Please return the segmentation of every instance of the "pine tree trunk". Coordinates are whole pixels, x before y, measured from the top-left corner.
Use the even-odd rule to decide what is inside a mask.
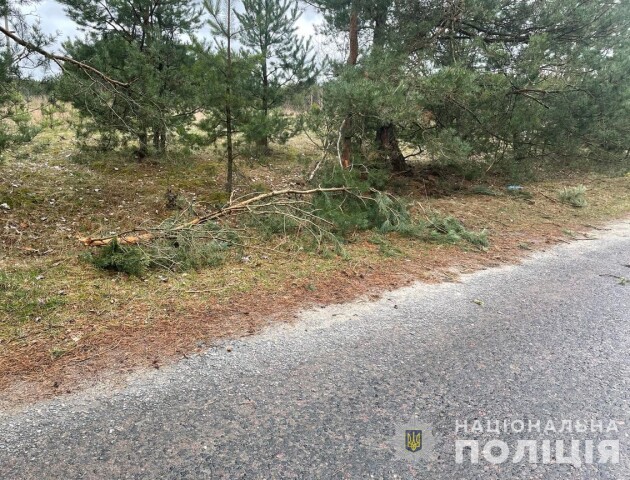
[[[341,134],[343,139],[341,153],[341,164],[344,169],[350,168],[351,164],[352,142],[352,114],[350,111],[347,115],[344,121]],[[358,14],[355,6],[353,4],[353,9],[350,16],[349,33],[349,54],[347,62],[348,65],[356,65],[358,57]]]
[[[148,135],[146,130],[142,131],[138,134],[138,139],[139,147],[137,151],[137,155],[138,159],[142,160],[143,158],[147,157],[148,153]]]
[[[262,84],[263,88],[262,105],[263,114],[265,122],[268,120],[269,110],[269,83],[267,63],[267,58],[266,60],[267,53],[263,52],[264,59],[262,65]],[[264,136],[257,141],[257,145],[263,149],[267,152],[269,145],[269,138],[267,134],[265,128],[265,132]]]
[[[378,128],[376,135],[376,141],[377,147],[384,157],[389,163],[394,172],[403,172],[408,171],[408,167],[405,158],[400,149],[398,141],[395,134],[395,125],[391,122]]]
[[[153,131],[153,146],[156,151],[159,151],[160,139],[160,132],[158,128],[155,128]]]
[[[231,27],[231,0],[227,0],[227,52],[227,70],[226,75],[227,79],[225,111],[226,115],[226,142],[227,164],[227,169],[226,192],[231,196],[233,189],[233,173],[234,161],[232,135],[233,131],[232,120],[232,105],[231,92],[232,70],[232,63],[231,40],[232,36]]]
[[[386,39],[387,19],[388,4],[384,3],[380,5],[377,5],[376,10],[374,17],[373,45],[373,52],[378,50],[384,47]]]
[[[232,133],[232,127],[231,106],[228,101],[228,103],[226,106],[226,133],[227,167],[226,193],[231,194],[233,189],[233,171],[234,163]]]
[[[401,151],[396,136],[394,125],[390,120],[377,128],[376,135],[376,142],[378,150],[383,154],[385,159],[390,165],[394,172],[402,172],[408,170],[404,156]],[[386,39],[387,19],[387,4],[382,4],[377,10],[374,19],[373,48],[373,52],[376,54],[384,47]]]
[[[160,152],[164,153],[166,152],[166,148],[167,134],[166,130],[163,126],[162,129],[160,137],[160,146],[159,148]]]
[[[166,152],[166,129],[162,126],[154,128],[153,133],[153,146],[156,152],[160,154]]]

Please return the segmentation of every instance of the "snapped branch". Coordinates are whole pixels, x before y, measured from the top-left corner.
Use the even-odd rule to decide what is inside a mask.
[[[197,217],[192,220],[173,227],[168,230],[169,234],[180,232],[205,223],[235,214],[246,212],[252,212],[252,209],[268,208],[272,204],[259,202],[273,198],[290,195],[298,195],[302,196],[328,192],[350,192],[350,189],[346,187],[333,187],[329,188],[315,188],[307,190],[284,189],[256,195],[256,196],[243,200],[237,201],[229,204],[223,208],[214,211],[206,215]],[[97,247],[106,246],[115,241],[123,245],[131,245],[143,243],[150,241],[158,237],[164,233],[158,228],[153,229],[137,229],[115,236],[98,238],[85,237],[78,240],[86,246]]]

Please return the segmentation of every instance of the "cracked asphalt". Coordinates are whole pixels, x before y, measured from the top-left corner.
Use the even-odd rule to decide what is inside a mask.
[[[532,256],[521,265],[496,268],[463,277],[460,283],[417,285],[385,294],[383,300],[339,305],[306,312],[296,325],[275,327],[260,335],[222,345],[158,371],[136,373],[126,387],[115,390],[106,386],[0,414],[0,479],[329,479],[338,478],[509,479],[629,479],[630,288],[620,277],[630,278],[630,222],[624,221],[596,233],[597,240],[572,242]],[[620,462],[565,464],[556,451],[548,462],[513,461],[517,440],[532,439],[537,442],[574,439],[619,439],[621,451]],[[563,421],[616,421],[617,431],[591,433],[528,431],[465,433],[455,425],[487,420],[561,423]],[[415,415],[430,426],[436,443],[431,457],[409,461],[397,457],[392,439],[398,427]],[[455,461],[455,442],[460,439],[505,441],[510,450],[508,461],[493,465],[482,456],[474,465],[466,451],[463,464]]]

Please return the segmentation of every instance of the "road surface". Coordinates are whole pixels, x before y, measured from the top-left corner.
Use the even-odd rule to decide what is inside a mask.
[[[359,302],[307,312],[297,325],[276,327],[261,335],[223,345],[159,371],[137,374],[124,389],[88,391],[0,414],[0,479],[272,479],[395,478],[456,479],[629,479],[630,287],[620,277],[630,277],[630,224],[626,220],[597,233],[598,240],[572,242],[535,255],[522,265],[491,269],[464,277],[461,283],[415,286],[388,293],[380,302]],[[423,444],[415,453],[404,449],[405,423],[414,419],[422,424]],[[569,451],[571,438],[578,442],[578,454],[558,453],[556,441],[561,440]],[[550,455],[543,459],[544,441],[552,445]],[[614,461],[614,441],[620,445],[619,461]],[[587,444],[595,454],[590,462],[586,456]],[[474,463],[470,455],[478,449],[480,458]],[[495,449],[483,450],[488,441],[494,441]],[[603,441],[608,441],[602,455],[598,449]]]

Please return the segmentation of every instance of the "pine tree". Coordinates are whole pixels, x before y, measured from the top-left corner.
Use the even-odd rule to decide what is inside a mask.
[[[17,58],[24,60],[28,58],[28,54],[21,51],[18,45],[12,45],[8,37],[2,36],[0,43],[0,162],[3,158],[2,154],[5,149],[13,144],[28,142],[38,133],[39,129],[31,124],[31,116],[25,100],[20,91],[21,74]],[[0,13],[3,17],[3,29],[8,32],[12,31],[14,21],[21,26],[23,18],[19,9],[19,3],[0,0]],[[23,32],[30,35],[30,40],[42,44],[49,39],[38,31],[30,32]],[[38,65],[35,60],[32,65]]]
[[[298,35],[296,24],[301,15],[298,9],[298,4],[293,0],[242,0],[243,12],[235,12],[240,24],[240,40],[250,54],[254,55],[260,60],[255,75],[253,90],[256,100],[254,107],[256,112],[245,132],[246,136],[262,147],[268,148],[269,139],[286,140],[288,133],[288,118],[278,110],[290,94],[311,84],[318,73],[311,48],[310,39],[306,40]]]
[[[69,17],[89,33],[86,39],[66,42],[63,47],[74,58],[85,62],[121,81],[128,83],[128,88],[114,88],[78,68],[68,67],[61,82],[61,97],[72,102],[84,118],[87,131],[100,133],[102,138],[114,139],[119,136],[134,136],[139,143],[138,157],[147,155],[151,135],[155,151],[165,151],[168,131],[190,120],[196,107],[190,103],[192,96],[186,72],[191,66],[193,59],[189,46],[182,41],[182,35],[194,32],[200,24],[200,11],[196,6],[185,0],[106,0],[96,3],[89,0],[61,0]]]
[[[193,72],[198,86],[199,94],[199,101],[206,116],[195,126],[205,132],[206,138],[198,140],[198,143],[214,143],[220,139],[225,139],[226,166],[227,164],[226,192],[230,195],[234,188],[234,175],[236,154],[234,137],[250,120],[249,112],[252,101],[250,80],[253,69],[253,64],[249,56],[235,49],[234,44],[238,33],[232,0],[217,0],[213,3],[209,0],[205,0],[204,5],[210,16],[208,22],[214,41],[214,46],[202,43],[195,39],[197,58]],[[195,136],[189,133],[190,138]]]
[[[622,78],[630,74],[628,61],[630,4],[613,0],[552,0],[541,2],[468,1],[366,0],[320,0],[330,31],[347,36],[349,45],[362,44],[356,65],[338,66],[332,71],[337,77],[325,86],[324,105],[328,114],[342,126],[340,158],[344,160],[349,137],[361,138],[353,147],[371,145],[393,169],[404,165],[399,140],[415,151],[425,151],[436,158],[507,158],[520,162],[550,154],[566,157],[598,151],[620,154],[628,151],[628,109],[630,92]],[[359,18],[353,27],[353,13]]]

